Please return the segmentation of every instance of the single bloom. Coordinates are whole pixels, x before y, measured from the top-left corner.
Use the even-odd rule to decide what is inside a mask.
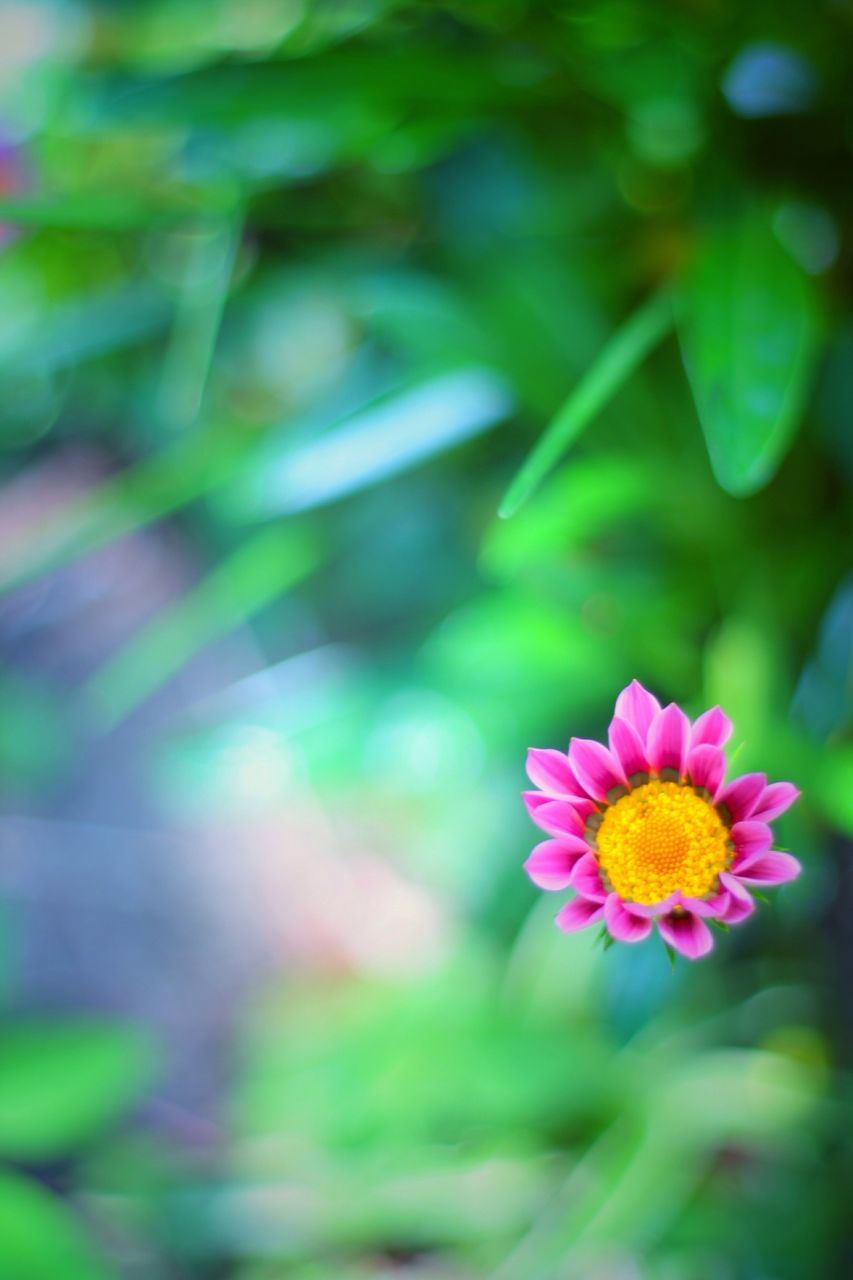
[[[714,946],[709,920],[726,927],[743,922],[756,908],[751,888],[765,888],[795,879],[801,866],[791,854],[773,850],[771,822],[796,801],[800,791],[790,782],[769,783],[763,773],[749,773],[726,782],[725,744],[733,731],[730,719],[716,706],[691,721],[675,702],[663,707],[636,679],[618,696],[606,746],[592,740],[572,738],[568,752],[534,748],[528,753],[527,773],[537,789],[523,794],[531,818],[551,837],[536,846],[524,866],[533,883],[546,890],[574,889],[575,897],[560,909],[555,923],[567,933],[600,921],[613,940],[642,942],[655,924],[666,945],[695,960]]]

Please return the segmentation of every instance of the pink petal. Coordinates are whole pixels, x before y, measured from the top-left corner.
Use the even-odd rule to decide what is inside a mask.
[[[609,894],[605,902],[604,915],[608,930],[613,937],[620,941],[630,943],[640,942],[648,936],[651,930],[651,921],[633,914],[625,905],[616,892]]]
[[[543,842],[536,846],[526,861],[524,867],[532,882],[540,888],[547,890],[563,890],[569,886],[573,868],[582,855],[582,850],[577,850],[566,841],[552,840]]]
[[[577,861],[573,869],[571,882],[574,889],[584,897],[597,902],[603,902],[607,896],[607,892],[602,884],[599,865],[593,853],[588,852]]]
[[[801,793],[798,788],[789,782],[780,782],[768,785],[758,802],[752,816],[757,820],[768,822],[774,819],[789,808],[799,797]]]
[[[708,953],[713,948],[713,939],[710,930],[703,920],[697,916],[689,914],[669,915],[658,920],[658,927],[662,936],[667,943],[689,959],[696,959]]]
[[[600,811],[600,806],[588,796],[585,795],[581,797],[573,797],[570,802],[572,806],[578,814],[583,824],[585,825],[590,815]]]
[[[690,743],[691,748],[695,748],[701,745],[709,745],[721,747],[727,742],[733,731],[733,724],[718,705],[706,711],[696,719],[692,727]]]
[[[748,865],[740,866],[736,863],[731,870],[739,880],[748,884],[771,885],[786,883],[796,878],[801,873],[801,866],[797,859],[784,852],[772,851],[748,860]]]
[[[766,776],[761,773],[750,773],[737,778],[722,789],[716,798],[717,804],[724,804],[729,811],[733,823],[738,823],[751,815],[766,787]]]
[[[705,787],[712,797],[716,796],[725,774],[726,762],[724,752],[718,747],[707,743],[690,748],[687,758],[686,771],[695,787]]]
[[[767,824],[753,820],[735,823],[731,830],[731,838],[735,845],[736,857],[749,858],[770,849],[772,842],[772,833],[770,828]]]
[[[526,765],[527,773],[534,785],[551,796],[557,798],[582,794],[570,767],[567,755],[555,749],[529,748]]]
[[[713,903],[713,899],[701,899],[690,897],[682,896],[681,901],[681,905],[689,912],[694,915],[704,918],[712,918],[717,916],[717,910]]]
[[[583,835],[584,822],[572,804],[564,801],[546,799],[546,803],[535,806],[531,813],[534,822],[550,834],[561,837],[568,836],[580,839]]]
[[[627,781],[619,764],[603,745],[593,740],[573,738],[570,743],[569,756],[570,765],[588,795],[599,801],[605,801],[610,790],[618,786],[627,786]]]
[[[556,924],[562,931],[569,932],[579,930],[601,919],[604,914],[604,907],[583,897],[578,897],[565,904],[558,913],[556,917]]]
[[[682,895],[676,890],[665,899],[655,904],[642,904],[631,902],[627,904],[633,914],[650,920],[669,913],[675,905],[679,904]]]
[[[636,678],[618,695],[615,706],[615,714],[632,725],[644,742],[653,719],[660,710],[660,704],[657,698],[646,690]]]
[[[755,909],[755,902],[751,897],[746,901],[736,898],[733,894],[727,893],[723,895],[725,902],[717,912],[717,919],[722,923],[730,925],[738,925],[751,916]]]
[[[621,766],[626,777],[639,773],[648,772],[649,767],[644,742],[632,724],[618,716],[614,716],[609,728],[609,741],[611,751]]]
[[[687,716],[675,703],[671,703],[656,716],[648,732],[648,749],[649,761],[653,769],[659,771],[667,768],[675,770],[681,775],[685,772],[687,748],[690,728]]]
[[[720,878],[724,891],[718,898],[718,919],[727,924],[738,924],[751,915],[755,908],[754,900],[746,888],[733,876],[727,873],[721,873]]]
[[[587,820],[591,814],[597,811],[597,805],[587,797],[573,797],[569,800],[556,800],[551,796],[539,791],[526,791],[521,794],[532,820],[537,821],[536,815],[548,805],[558,804],[572,809],[577,816],[580,828],[584,828]]]

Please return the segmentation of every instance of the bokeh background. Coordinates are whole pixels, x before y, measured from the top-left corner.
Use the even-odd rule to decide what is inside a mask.
[[[0,1269],[3,1280],[476,1280],[789,1280],[852,1274],[851,1051],[853,1047],[853,747],[851,741],[853,315],[851,311],[851,4],[722,0],[240,0],[4,3],[0,12]],[[700,964],[671,967],[659,941],[607,950],[553,928],[557,897],[534,892],[520,867],[536,837],[520,802],[525,750],[603,732],[617,691],[634,676],[694,713],[719,700],[736,720],[739,765],[797,781],[805,797],[779,828],[805,870]]]

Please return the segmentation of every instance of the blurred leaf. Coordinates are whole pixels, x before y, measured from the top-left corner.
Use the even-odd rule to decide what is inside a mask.
[[[828,749],[817,758],[811,788],[827,819],[840,830],[853,837],[853,745],[844,744]]]
[[[816,650],[805,666],[794,697],[793,711],[815,738],[824,738],[847,727],[853,717],[853,578],[848,577],[839,587],[831,601],[822,620]]]
[[[39,1161],[67,1155],[113,1124],[140,1095],[151,1074],[151,1059],[147,1044],[136,1031],[123,1027],[81,1022],[6,1026],[0,1041],[0,1153],[18,1160]]]
[[[656,482],[656,469],[638,457],[600,455],[578,460],[554,477],[531,504],[511,522],[494,522],[486,533],[481,556],[482,565],[492,574],[511,580],[521,573],[545,562],[563,560],[575,550],[588,544],[614,525],[647,509],[649,491]]]
[[[12,368],[6,377],[57,371],[140,342],[165,327],[170,311],[169,302],[163,291],[144,281],[131,282],[106,292],[63,302],[23,334],[17,348],[3,353]]]
[[[51,514],[23,547],[13,546],[4,557],[0,546],[0,591],[8,591],[41,574],[54,570],[121,536],[143,527],[197,498],[231,477],[237,457],[248,447],[246,442],[224,431],[211,429],[190,434],[169,448],[139,462]]]
[[[319,549],[305,533],[276,525],[252,536],[217,564],[208,576],[173,606],[164,611],[94,676],[84,691],[109,725],[117,723],[209,642],[245,622],[312,571],[319,561]]]
[[[112,191],[61,192],[43,196],[7,196],[0,194],[0,218],[10,226],[58,229],[91,229],[107,231],[146,230],[153,225],[178,225],[196,222],[200,214],[210,213],[213,218],[231,211],[233,200],[231,195],[188,188],[179,199],[148,201],[135,195]]]
[[[528,733],[540,732],[558,716],[565,717],[567,738],[572,717],[587,715],[610,695],[623,673],[619,637],[603,636],[586,624],[586,620],[549,599],[542,601],[508,589],[474,597],[467,605],[451,614],[428,640],[423,654],[439,685],[450,689],[466,705],[473,705],[486,719],[490,732],[498,732],[500,723],[513,740]]]
[[[131,280],[115,288],[73,298],[30,313],[11,289],[0,301],[9,314],[6,330],[0,338],[0,446],[13,449],[32,443],[51,429],[63,406],[65,385],[55,375],[74,369],[88,361],[139,345],[166,326],[171,307],[165,293],[144,280]]]
[[[569,1175],[559,1195],[505,1265],[496,1270],[496,1280],[549,1279],[559,1266],[589,1264],[594,1257],[605,1257],[615,1240],[633,1256],[658,1242],[677,1219],[707,1171],[715,1152],[728,1143],[777,1151],[798,1146],[802,1126],[813,1122],[819,1105],[819,1074],[780,1056],[752,1051],[719,1051],[702,1054],[695,1051],[682,1058],[632,1060],[630,1053],[624,1054],[625,1081],[631,1080],[630,1098],[626,1093],[624,1110]]]
[[[773,477],[795,434],[807,400],[819,347],[820,325],[813,283],[778,243],[768,218],[754,211],[734,222],[721,223],[706,235],[680,289],[679,330],[683,356],[715,475],[722,487],[736,496],[746,496],[763,487]]]
[[[5,784],[21,784],[25,787],[35,784],[44,784],[66,760],[67,727],[62,714],[59,697],[48,688],[10,671],[0,672],[0,772]]]
[[[115,1274],[99,1259],[81,1227],[63,1203],[36,1184],[6,1171],[0,1174],[0,1273],[9,1280],[107,1280]]]
[[[358,275],[351,286],[353,309],[370,327],[371,332],[379,335],[404,353],[421,367],[446,368],[463,363],[479,364],[491,356],[487,332],[476,320],[469,300],[446,279],[412,271],[389,271]]]
[[[705,652],[705,686],[707,703],[722,705],[734,721],[735,727],[734,743],[743,745],[747,760],[759,767],[767,740],[772,734],[783,705],[778,652],[773,636],[752,618],[734,615],[726,620],[707,644]],[[738,758],[738,771],[743,773],[746,761]]]
[[[666,334],[672,323],[672,307],[669,293],[663,292],[651,297],[613,336],[544,432],[509,487],[499,507],[499,516],[506,518],[514,514],[553,468],[566,450]]]
[[[393,1164],[383,1152],[338,1155],[337,1160],[315,1160],[299,1169],[300,1195],[294,1196],[290,1178],[253,1180],[224,1189],[210,1206],[212,1233],[221,1235],[223,1222],[237,1225],[227,1243],[254,1257],[305,1259],[336,1249],[371,1250],[400,1241],[410,1250],[429,1250],[463,1244],[482,1247],[484,1241],[506,1242],[523,1229],[550,1186],[553,1162],[546,1157],[502,1153],[468,1156],[447,1145],[396,1152]],[[323,1280],[340,1280],[342,1274],[336,1259],[333,1272],[323,1271]],[[370,1280],[382,1273],[361,1271],[359,1280]]]
[[[437,376],[393,394],[304,445],[282,449],[279,439],[265,446],[251,459],[244,478],[234,485],[233,507],[253,516],[295,512],[327,503],[398,473],[495,425],[513,410],[513,395],[501,377],[487,368],[464,368]]]
[[[158,410],[167,428],[178,429],[190,427],[199,416],[232,276],[235,257],[239,246],[241,221],[235,217],[231,222],[199,228],[187,233],[186,257],[178,290],[177,305],[169,345],[164,359],[158,397]]]
[[[513,1007],[548,1011],[557,1018],[569,1018],[574,1025],[582,1025],[587,1018],[599,1018],[602,999],[602,969],[599,951],[599,939],[592,930],[565,935],[553,925],[557,907],[549,895],[540,895],[520,930],[507,960],[505,979],[506,996]]]
[[[230,129],[251,120],[309,119],[322,123],[336,143],[342,139],[348,149],[359,150],[417,112],[434,108],[434,85],[441,83],[443,115],[466,118],[483,106],[520,100],[522,89],[500,74],[499,59],[491,54],[434,40],[397,43],[391,59],[382,43],[354,42],[345,48],[322,51],[314,57],[259,60],[249,64],[220,60],[218,65],[181,75],[128,76],[120,81],[113,76],[92,74],[87,85],[89,92],[74,123],[90,128],[106,119],[128,131],[145,124],[173,125],[176,120],[185,126]]]
[[[453,168],[453,179],[444,195],[445,217],[454,217],[452,247],[460,259],[459,270],[465,282],[467,302],[480,330],[488,337],[494,363],[511,382],[523,406],[536,421],[549,420],[571,386],[595,360],[610,334],[609,308],[601,301],[594,268],[576,245],[565,251],[561,247],[565,229],[562,212],[556,232],[561,248],[557,253],[546,238],[532,235],[526,203],[518,211],[517,185],[527,186],[516,172],[490,174],[489,167],[464,155]],[[507,203],[513,211],[508,220],[500,212]],[[510,254],[506,248],[508,241],[514,246]]]
[[[290,989],[281,1006],[263,1006],[248,1041],[236,1101],[236,1130],[246,1138],[275,1135],[293,1142],[298,1136],[324,1150],[338,1152],[410,1152],[448,1142],[471,1149],[506,1149],[514,1141],[534,1150],[545,1141],[545,1133],[575,1118],[598,1114],[610,1093],[618,1064],[602,1038],[596,1017],[574,1024],[572,1037],[566,1038],[565,1011],[555,1003],[530,1008],[522,982],[513,983],[500,998],[497,969],[469,947],[462,956],[424,979],[392,984],[351,983],[326,992],[321,1001],[312,987]]]

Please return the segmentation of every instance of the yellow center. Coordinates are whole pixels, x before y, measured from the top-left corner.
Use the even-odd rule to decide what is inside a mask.
[[[652,780],[635,788],[605,810],[596,836],[600,866],[611,886],[623,899],[646,905],[657,903],[677,890],[690,897],[703,898],[715,889],[719,872],[725,869],[730,854],[729,833],[713,806],[689,787],[673,781]]]

